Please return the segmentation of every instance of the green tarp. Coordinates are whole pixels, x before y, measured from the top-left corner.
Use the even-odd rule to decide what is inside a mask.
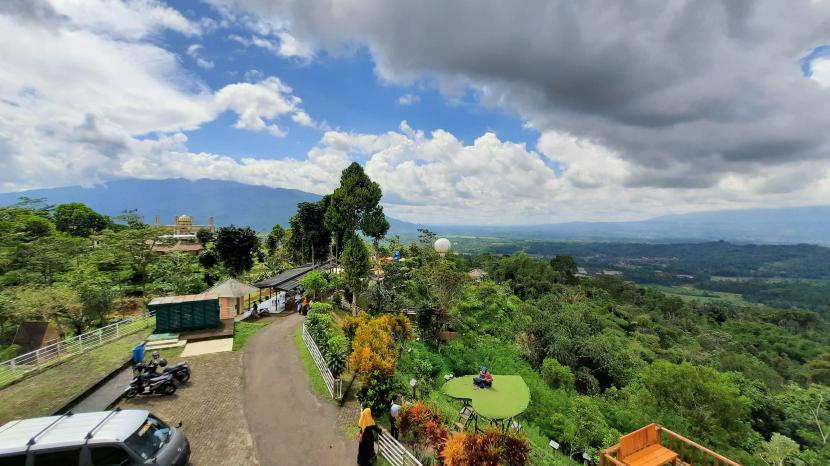
[[[219,303],[217,299],[179,302],[150,305],[150,310],[156,313],[156,333],[176,332],[218,327],[220,323],[219,318]]]
[[[529,390],[522,377],[509,375],[493,375],[493,383],[491,388],[478,388],[473,385],[473,379],[478,375],[469,375],[455,378],[445,383],[442,389],[445,394],[457,399],[470,400],[472,406],[478,415],[494,420],[507,419],[517,416],[527,409],[530,399]]]

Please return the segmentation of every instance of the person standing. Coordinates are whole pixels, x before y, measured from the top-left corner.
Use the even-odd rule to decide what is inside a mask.
[[[398,404],[398,400],[393,398],[390,408],[390,419],[391,433],[394,438],[398,439],[399,435],[398,424],[398,419],[400,414],[401,408],[400,404]]]
[[[304,295],[301,302],[302,303],[301,307],[302,315],[305,316],[308,314],[309,302],[308,298]]]
[[[360,466],[371,466],[376,456],[375,447],[376,440],[381,431],[375,424],[370,407],[365,407],[360,416],[359,423],[360,430],[357,463]]]

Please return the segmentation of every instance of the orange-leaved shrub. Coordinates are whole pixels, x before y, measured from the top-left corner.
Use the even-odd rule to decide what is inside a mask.
[[[412,442],[417,445],[424,445],[432,449],[437,453],[441,451],[449,435],[449,430],[443,422],[442,416],[423,402],[418,401],[410,405],[405,406],[401,411],[398,421],[398,427],[404,439]]]
[[[524,438],[513,432],[503,432],[495,428],[488,428],[483,433],[457,433],[448,438],[441,453],[445,466],[498,466],[502,465],[517,466],[524,466],[528,464],[529,458],[529,446]]]

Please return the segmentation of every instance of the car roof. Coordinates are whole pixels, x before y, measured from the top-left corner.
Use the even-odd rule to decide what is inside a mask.
[[[149,412],[145,410],[116,410],[43,417],[11,421],[0,427],[0,454],[23,452],[29,450],[34,451],[67,446],[79,446],[88,443],[92,444],[118,442],[123,441],[135,432],[147,419]]]

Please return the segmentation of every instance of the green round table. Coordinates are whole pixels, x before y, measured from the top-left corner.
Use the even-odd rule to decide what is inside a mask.
[[[529,390],[522,377],[510,375],[493,375],[492,388],[477,388],[473,383],[473,379],[478,375],[467,375],[452,379],[444,384],[442,391],[450,397],[469,401],[474,411],[481,416],[493,420],[510,419],[520,414],[527,409],[530,399]]]

